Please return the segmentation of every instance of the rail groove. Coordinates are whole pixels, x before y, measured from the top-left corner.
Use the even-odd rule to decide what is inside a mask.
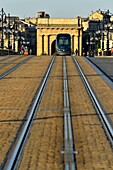
[[[0,60],[0,63],[4,61],[14,57],[15,56],[9,56]]]
[[[82,70],[79,64],[75,58],[76,57],[72,56],[73,58],[73,60],[80,74],[84,84],[85,85],[89,95],[92,101],[92,103],[93,103],[98,115],[98,116],[100,119],[102,123],[104,129],[110,142],[112,147],[113,147],[113,129],[110,123],[107,118],[106,114],[103,108],[95,94],[89,83]]]
[[[15,58],[12,60],[8,62],[3,64],[3,65],[0,66],[0,69],[3,68],[8,65],[11,64],[20,59],[24,57],[18,57],[20,58]]]
[[[64,142],[65,140],[64,146],[65,144],[64,156],[65,170],[76,170],[75,158],[74,155],[76,152],[74,151],[73,142],[72,126],[71,120],[70,105],[69,98],[68,85],[68,81],[66,67],[66,60],[64,56],[63,61],[63,69],[64,85]]]
[[[17,65],[10,69],[6,72],[0,75],[0,80],[4,78],[6,76],[12,72],[25,63],[32,58],[30,57],[24,60],[24,61],[17,64]]]
[[[19,158],[20,160],[21,154],[22,152],[27,139],[27,137],[30,131],[31,125],[32,122],[37,112],[42,96],[44,92],[45,87],[50,73],[54,62],[55,61],[55,57],[53,57],[47,70],[43,80],[38,91],[38,93],[34,102],[30,111],[29,117],[28,118],[25,124],[21,134],[13,152],[10,157],[10,159],[6,163],[3,168],[3,169],[8,170],[15,170],[18,164]]]

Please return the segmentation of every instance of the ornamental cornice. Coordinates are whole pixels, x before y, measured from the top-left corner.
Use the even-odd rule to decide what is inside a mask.
[[[56,28],[54,29],[59,28],[57,29],[61,28],[60,29],[66,28],[65,29],[67,28],[68,30],[68,28],[71,29],[75,28],[73,29],[81,29],[82,28],[82,24],[81,26],[78,26],[78,24],[38,24],[37,27],[37,29],[43,28],[50,29],[51,28],[52,29]]]

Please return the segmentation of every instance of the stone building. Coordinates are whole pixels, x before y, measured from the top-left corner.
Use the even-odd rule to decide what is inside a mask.
[[[34,52],[37,56],[44,54],[49,55],[53,55],[55,52],[55,43],[56,35],[59,33],[68,33],[71,35],[72,41],[72,48],[73,52],[75,52],[76,48],[81,56],[84,51],[86,52],[89,50],[98,50],[98,48],[101,48],[103,52],[108,51],[113,45],[113,20],[110,14],[109,10],[105,11],[101,11],[100,9],[94,12],[92,10],[90,14],[87,18],[78,17],[76,18],[50,18],[49,14],[47,14],[43,11],[37,12],[36,17],[31,18],[31,17],[26,18],[22,19],[19,19],[19,17],[14,17],[10,16],[10,34],[8,33],[9,27],[9,19],[7,16],[7,21],[6,28],[3,33],[4,43],[4,47],[8,48],[10,42],[10,44],[11,48],[17,52],[21,49],[21,45],[28,43],[29,44],[29,48],[35,49]]]
[[[113,25],[111,21],[111,15],[109,11],[110,10],[105,11],[101,11],[100,9],[94,12],[92,11],[89,16],[90,17],[84,18],[82,24],[83,22],[83,28],[84,26],[83,33],[83,47],[87,53],[87,51],[90,51],[95,52],[97,56],[98,52],[98,49],[101,49],[102,53],[102,55],[110,54],[110,50],[113,44],[113,32],[112,25]]]
[[[79,55],[83,54],[82,53],[82,33],[83,29],[82,25],[82,21],[80,17],[76,17],[78,18],[65,19],[67,18],[37,18],[37,55],[47,54],[48,55],[53,55],[55,52],[55,43],[56,35],[59,33],[69,33],[71,35],[72,39],[72,50],[74,53],[77,48]]]

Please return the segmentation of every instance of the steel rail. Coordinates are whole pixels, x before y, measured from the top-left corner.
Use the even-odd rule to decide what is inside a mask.
[[[79,72],[84,83],[89,94],[94,105],[100,119],[103,125],[104,130],[105,129],[107,136],[108,137],[112,147],[113,147],[113,129],[110,123],[107,118],[106,114],[103,108],[102,107],[102,106],[99,101],[90,85],[81,68],[76,59],[72,56],[73,58],[73,60],[78,69]]]
[[[53,57],[50,63],[45,75],[38,91],[38,93],[33,104],[31,109],[30,112],[29,116],[25,124],[19,139],[11,156],[10,155],[10,159],[6,165],[4,169],[7,170],[16,170],[18,163],[19,160],[22,152],[29,133],[30,132],[31,124],[37,112],[42,96],[44,92],[45,87],[50,73],[54,62],[56,57]]]
[[[0,66],[0,69],[3,68],[8,65],[11,64],[20,59],[24,57],[18,57],[20,58],[15,58],[12,60],[8,62],[3,64],[3,65]],[[10,59],[10,58],[9,57],[9,59]]]
[[[15,56],[9,56],[0,60],[0,63],[6,60],[14,57]]]
[[[0,80],[4,78],[6,76],[12,72],[25,63],[33,57],[30,57],[26,59],[22,62],[17,64],[17,65],[10,69],[6,72],[0,75]]]
[[[63,71],[64,87],[64,141],[65,141],[64,145],[65,145],[64,156],[65,170],[76,170],[75,161],[75,156],[74,158],[75,151],[72,149],[74,149],[73,144],[72,126],[71,118],[70,107],[69,97],[68,86],[68,80],[67,75],[66,64],[66,60],[64,56],[63,59]]]

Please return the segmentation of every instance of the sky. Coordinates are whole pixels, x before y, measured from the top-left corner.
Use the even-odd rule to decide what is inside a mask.
[[[7,16],[9,12],[11,16],[19,16],[22,20],[22,18],[31,17],[36,17],[36,13],[40,11],[46,11],[44,12],[50,15],[50,18],[75,18],[78,16],[84,17],[88,17],[90,15],[91,11],[95,11],[99,9],[103,11],[107,11],[109,9],[112,14],[113,12],[113,0],[0,0],[0,8],[1,6],[0,12],[3,7],[3,9]]]

